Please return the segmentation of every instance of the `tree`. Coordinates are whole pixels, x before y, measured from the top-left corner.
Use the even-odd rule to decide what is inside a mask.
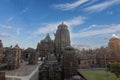
[[[120,78],[120,62],[111,62],[113,63],[109,63],[107,66],[108,70],[116,75],[117,78]]]

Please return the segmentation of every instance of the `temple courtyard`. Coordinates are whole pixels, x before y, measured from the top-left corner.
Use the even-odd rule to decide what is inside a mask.
[[[38,70],[39,66],[43,63],[41,62],[36,63],[38,64],[32,65],[28,65],[28,62],[23,62],[20,68],[19,69],[11,70],[5,70],[5,72],[6,76],[5,74],[6,80],[38,80]]]

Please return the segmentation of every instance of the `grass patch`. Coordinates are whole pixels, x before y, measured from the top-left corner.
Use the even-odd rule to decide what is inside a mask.
[[[117,80],[117,78],[113,73],[107,72],[104,70],[79,70],[80,73],[88,80]]]

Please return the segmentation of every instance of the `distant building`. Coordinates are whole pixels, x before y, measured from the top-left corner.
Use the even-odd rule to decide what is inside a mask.
[[[78,53],[78,58],[77,56],[78,60],[79,66],[81,68],[86,68],[101,67],[106,67],[106,64],[110,62],[114,62],[115,60],[114,54],[112,53],[109,47],[103,47],[102,45],[102,47],[95,49],[91,49],[87,50],[77,51]]]

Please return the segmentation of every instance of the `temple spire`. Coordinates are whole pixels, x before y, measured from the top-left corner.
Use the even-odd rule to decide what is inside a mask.
[[[51,41],[51,39],[49,35],[49,34],[48,32],[44,40],[47,41]]]

